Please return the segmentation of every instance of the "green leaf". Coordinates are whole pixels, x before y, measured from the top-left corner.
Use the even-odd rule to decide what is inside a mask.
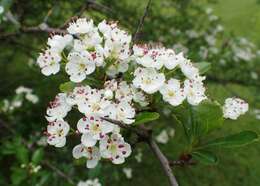
[[[15,156],[16,154],[16,157],[21,164],[27,164],[29,161],[29,152],[27,148],[23,146],[19,146],[18,148],[17,146],[17,150]]]
[[[73,90],[76,86],[76,84],[72,82],[67,82],[60,84],[59,88],[61,92],[68,93],[73,91]]]
[[[99,177],[99,176],[101,172],[102,165],[100,164],[98,164],[95,168],[91,169],[88,170],[88,178],[92,179],[98,177]]]
[[[157,120],[160,116],[160,114],[156,112],[143,112],[139,113],[136,117],[136,119],[134,124],[136,125],[148,122],[155,120]]]
[[[253,142],[258,140],[258,134],[252,131],[242,131],[242,132],[235,134],[213,140],[202,146],[203,148],[214,147],[222,147],[229,148],[238,147],[249,144]]]
[[[199,151],[192,152],[192,157],[202,163],[207,164],[216,164],[218,163],[218,159],[216,155],[209,151],[201,151],[203,150]]]
[[[191,129],[191,133],[195,136],[199,137],[213,130],[222,126],[223,122],[223,115],[221,106],[218,103],[209,101],[205,101],[203,102],[197,106],[193,106],[191,109],[192,121]]]
[[[18,168],[14,168],[12,171],[11,179],[12,183],[12,185],[21,185],[21,182],[26,179],[27,175],[27,173],[25,169]]]
[[[209,71],[211,67],[211,63],[205,62],[199,62],[201,63],[196,63],[194,64],[196,68],[197,67],[199,70],[200,74],[204,74],[208,71]]]
[[[39,164],[41,160],[42,160],[44,156],[44,152],[42,148],[38,149],[33,153],[32,158],[32,162],[36,164]]]

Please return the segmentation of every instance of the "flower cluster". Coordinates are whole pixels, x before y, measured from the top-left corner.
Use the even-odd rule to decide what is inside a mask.
[[[23,86],[19,86],[15,91],[16,95],[14,96],[12,100],[4,99],[1,105],[2,105],[0,108],[0,112],[5,112],[3,113],[11,112],[18,108],[20,108],[23,104],[25,99],[33,104],[34,104],[38,103],[39,99],[37,95],[33,93],[33,90],[29,88]]]
[[[91,179],[84,181],[78,181],[80,182],[76,185],[78,186],[101,186],[101,185],[98,179],[96,178],[92,180]]]
[[[47,108],[46,118],[49,123],[47,130],[48,143],[56,147],[63,147],[66,143],[66,137],[70,132],[81,136],[80,143],[74,147],[72,153],[74,158],[78,159],[83,157],[87,159],[86,167],[91,168],[96,166],[101,158],[109,159],[115,164],[122,164],[131,153],[131,146],[124,139],[119,128],[116,124],[109,122],[106,118],[122,122],[128,125],[135,123],[136,111],[143,111],[152,104],[155,96],[173,106],[181,105],[185,101],[192,105],[197,105],[207,98],[203,81],[205,77],[200,75],[199,70],[190,60],[185,57],[183,53],[177,53],[173,50],[162,47],[149,47],[146,45],[134,45],[130,48],[131,40],[131,36],[125,31],[119,28],[115,22],[111,22],[103,21],[95,26],[92,20],[81,18],[70,24],[67,30],[69,33],[63,36],[55,35],[48,39],[48,47],[39,57],[37,61],[40,68],[44,75],[49,75],[58,73],[62,66],[68,75],[73,87],[64,93],[59,93]],[[66,115],[73,109],[78,110],[83,116],[77,123],[77,129],[72,129],[65,119]],[[88,82],[90,78],[95,79],[98,83],[93,85]]]
[[[227,118],[235,120],[241,115],[246,113],[247,112],[249,107],[247,103],[243,100],[239,98],[227,98],[223,107],[223,109],[224,117]]]

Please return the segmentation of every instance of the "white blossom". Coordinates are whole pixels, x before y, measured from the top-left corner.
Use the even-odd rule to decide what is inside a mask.
[[[131,179],[132,177],[132,171],[133,173],[132,168],[123,168],[123,172],[125,175],[127,179]]]
[[[86,51],[81,51],[83,52],[73,52],[69,54],[68,58],[69,62],[66,65],[66,71],[70,76],[70,80],[74,82],[79,82],[83,81],[86,77],[86,75],[88,75],[95,71],[95,63],[90,53]]]
[[[243,100],[239,98],[234,98],[234,97],[232,98],[227,98],[225,101],[225,105],[224,103],[223,109],[224,117],[227,118],[235,120],[241,115],[245,114],[248,110],[249,107],[247,103]]]
[[[47,43],[50,47],[51,50],[58,52],[62,52],[64,48],[70,44],[72,42],[73,38],[70,34],[67,34],[63,36],[61,35],[55,35],[49,38],[48,37],[48,41]]]
[[[205,88],[202,82],[200,81],[186,79],[184,82],[184,92],[187,98],[187,101],[192,105],[197,105],[202,101],[208,98],[206,97],[205,92]]]
[[[99,148],[95,146],[91,147],[88,147],[82,144],[81,144],[74,146],[72,153],[74,158],[77,159],[84,157],[87,159],[86,166],[88,168],[92,168],[96,167],[100,159],[101,159],[100,152]]]
[[[48,108],[47,109],[47,114],[46,119],[50,122],[52,122],[56,120],[63,120],[63,118],[65,118],[67,114],[71,109],[71,107],[66,101],[66,94],[62,93],[60,93],[55,97],[54,101],[51,101]]]
[[[163,86],[165,79],[165,77],[163,73],[159,73],[153,68],[142,68],[140,67],[135,70],[134,75],[135,77],[133,81],[133,85],[137,88],[140,88],[145,92],[149,94],[152,94],[156,92]]]
[[[183,88],[181,88],[181,85],[179,81],[180,80],[174,79],[173,78],[169,80],[163,86],[160,90],[160,92],[163,96],[163,100],[170,103],[171,105],[176,106],[180,105],[183,101],[185,98],[185,96]]]
[[[121,164],[125,162],[125,158],[129,156],[131,153],[131,146],[127,143],[124,141],[123,137],[119,134],[113,134],[109,137],[110,136],[106,136],[106,137],[101,139],[100,144],[100,148],[101,156],[104,158],[110,159],[114,164]]]
[[[56,120],[56,121],[49,123],[49,125],[47,127],[47,142],[51,145],[55,146],[56,147],[61,147],[65,146],[66,142],[66,137],[70,129],[70,127],[68,123],[62,120]]]
[[[166,130],[162,130],[160,134],[156,136],[156,141],[159,143],[165,144],[168,143],[169,139],[169,137]]]
[[[81,181],[76,185],[79,186],[101,186],[101,185],[98,179],[97,178],[92,180],[90,179],[85,181]]]
[[[60,69],[60,64],[61,58],[60,54],[53,50],[48,49],[41,53],[37,60],[37,63],[41,69],[42,74],[46,75],[44,76],[49,76],[49,75],[58,73]]]
[[[77,126],[78,131],[83,134],[81,138],[81,140],[82,144],[88,147],[94,146],[97,142],[97,141],[101,139],[108,133],[112,132],[114,128],[114,125],[110,123],[95,116],[90,116],[92,115],[84,117],[78,121]]]
[[[74,22],[70,23],[69,27],[67,29],[70,34],[86,34],[91,32],[95,29],[94,26],[93,20],[89,20],[89,21],[85,18],[80,18],[78,19]]]

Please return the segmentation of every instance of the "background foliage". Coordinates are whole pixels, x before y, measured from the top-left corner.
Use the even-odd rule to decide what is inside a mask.
[[[40,100],[38,104],[25,103],[22,107],[9,114],[1,113],[0,128],[1,147],[0,156],[0,185],[72,185],[80,180],[97,177],[106,185],[167,185],[167,181],[163,174],[157,161],[150,153],[145,145],[139,145],[125,164],[116,166],[103,161],[95,170],[86,170],[84,161],[73,160],[71,150],[74,144],[61,149],[57,149],[44,145],[41,140],[46,126],[44,115],[47,104],[58,92],[57,87],[67,79],[61,75],[52,76],[49,78],[43,77],[34,63],[40,51],[44,47],[48,35],[44,33],[23,32],[23,27],[37,26],[44,22],[53,27],[60,27],[73,16],[86,16],[98,21],[103,19],[118,20],[120,25],[130,32],[134,33],[147,2],[136,0],[100,0],[94,5],[82,0],[74,1],[64,0],[60,1],[42,0],[1,0],[0,4],[6,9],[1,17],[0,30],[0,101],[7,98],[12,99],[18,86],[23,85],[34,89]],[[260,66],[258,49],[260,45],[260,3],[255,0],[230,0],[208,1],[202,0],[194,2],[190,0],[153,0],[141,33],[138,37],[142,41],[147,41],[154,45],[163,45],[176,48],[189,48],[187,55],[196,62],[206,61],[211,63],[211,68],[207,73],[207,80],[208,92],[213,98],[223,104],[225,97],[238,96],[248,101],[250,105],[250,111],[238,121],[225,121],[221,129],[216,129],[209,134],[203,135],[208,141],[212,138],[240,132],[243,129],[260,132],[259,118],[260,100],[259,87]],[[181,185],[219,185],[220,183],[224,186],[237,185],[246,185],[251,186],[260,185],[260,168],[259,157],[260,147],[258,142],[238,149],[213,148],[203,162],[192,166],[176,167],[175,172]],[[169,158],[175,159],[190,149],[184,147],[186,143],[182,127],[179,123],[181,116],[181,108],[177,108],[173,111],[179,117],[177,118],[167,115],[151,123],[156,126],[155,136],[164,128],[175,128],[175,137],[166,144],[161,145],[162,149]],[[234,45],[249,49],[254,56],[248,60],[234,58],[237,54]],[[214,34],[216,41],[213,47],[206,39],[205,35],[212,35],[218,25],[223,25],[224,30]],[[129,181],[122,172],[123,167],[129,167],[133,169],[133,178]],[[213,7],[213,14],[217,14],[220,18],[216,20],[210,21],[206,8]],[[241,37],[245,37],[256,46],[247,43],[245,47],[239,43]],[[19,23],[7,21],[8,12],[12,13]],[[134,157],[141,150],[143,154],[142,162],[138,163]],[[187,30],[203,33],[197,37],[189,37]],[[202,45],[208,50],[207,56],[200,55]],[[34,171],[38,165],[42,166],[39,171]],[[210,114],[206,112],[200,113],[193,110],[196,114]],[[198,152],[195,156],[203,159]],[[214,52],[216,47],[219,52]]]

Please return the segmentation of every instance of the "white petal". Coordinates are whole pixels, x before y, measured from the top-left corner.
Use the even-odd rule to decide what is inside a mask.
[[[93,136],[89,133],[85,133],[81,136],[81,140],[82,144],[88,147],[91,147],[95,145],[97,141],[97,140],[93,138]]]

